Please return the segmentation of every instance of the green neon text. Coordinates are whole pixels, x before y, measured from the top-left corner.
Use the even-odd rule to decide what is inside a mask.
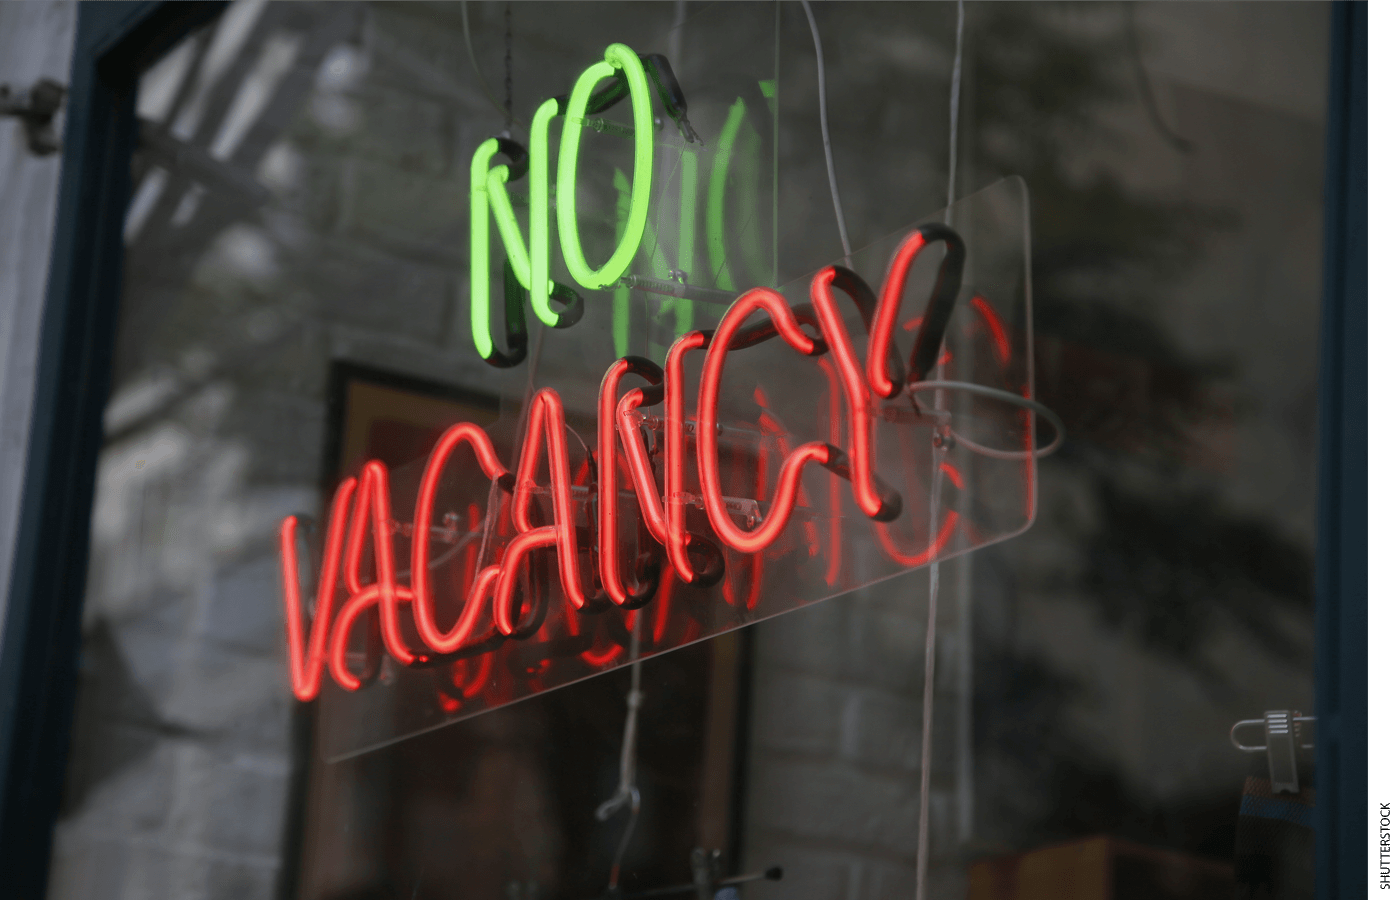
[[[650,87],[643,65],[635,52],[621,44],[609,45],[602,61],[586,69],[575,84],[565,113],[557,173],[557,218],[561,249],[570,274],[584,288],[599,289],[615,282],[627,271],[641,244],[650,199],[654,141]],[[474,153],[470,169],[469,236],[468,240],[470,321],[474,346],[483,359],[493,359],[494,346],[490,330],[490,224],[494,220],[515,278],[529,294],[531,308],[542,322],[551,327],[560,325],[560,316],[548,303],[557,286],[547,277],[550,257],[548,155],[550,122],[559,115],[558,101],[551,98],[541,105],[533,118],[526,161],[528,166],[529,248],[505,188],[513,167],[503,164],[491,165],[492,157],[503,149],[499,139],[487,139]],[[615,251],[598,270],[591,269],[584,258],[578,228],[576,203],[577,169],[582,125],[592,90],[601,80],[620,73],[626,82],[634,113],[634,174],[630,208]]]

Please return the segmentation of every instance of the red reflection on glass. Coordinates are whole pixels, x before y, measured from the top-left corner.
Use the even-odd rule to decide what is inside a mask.
[[[885,523],[877,523],[876,529],[877,536],[882,548],[893,561],[910,568],[922,567],[933,561],[951,539],[959,518],[957,512],[950,510],[946,514],[933,543],[924,550],[916,553],[906,553],[895,544],[890,528]]]
[[[619,658],[625,651],[621,645],[614,643],[609,647],[602,650],[591,648],[581,653],[580,658],[589,665],[595,668],[604,668]]]
[[[987,327],[993,342],[993,346],[999,362],[1004,365],[1009,361],[1010,353],[1010,344],[1006,329],[1000,317],[993,307],[980,295],[974,295],[969,304],[981,316]]]
[[[653,606],[654,613],[653,632],[653,641],[658,644],[662,641],[669,619],[672,596],[676,581],[674,570],[670,567],[666,566],[661,576]]]

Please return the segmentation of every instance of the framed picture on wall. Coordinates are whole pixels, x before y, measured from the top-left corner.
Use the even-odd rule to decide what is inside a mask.
[[[394,896],[465,896],[489,898],[601,897],[620,852],[623,892],[630,893],[690,882],[692,849],[719,850],[731,869],[740,840],[747,706],[747,641],[736,631],[642,662],[636,781],[642,803],[632,828],[627,806],[601,822],[595,812],[616,790],[632,669],[627,666],[343,760],[330,762],[316,745],[318,700],[300,707],[294,784],[288,798],[287,862],[295,871],[284,880],[288,896],[332,900]],[[371,458],[393,471],[426,457],[443,431],[462,420],[488,426],[499,417],[500,402],[494,397],[364,366],[337,362],[331,370],[323,481],[326,503],[339,480],[353,475]]]

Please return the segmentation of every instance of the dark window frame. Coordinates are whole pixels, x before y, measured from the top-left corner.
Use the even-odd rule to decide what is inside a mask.
[[[66,102],[62,170],[35,374],[35,391],[17,539],[0,646],[0,884],[17,900],[42,900],[46,892],[54,823],[62,793],[75,697],[91,511],[122,281],[124,215],[131,191],[130,164],[136,136],[135,98],[140,75],[183,36],[219,15],[224,3],[80,3]]]
[[[122,281],[124,212],[130,195],[130,160],[136,135],[135,96],[140,74],[184,35],[217,17],[224,3],[105,3],[80,4],[67,102],[63,165],[38,356],[24,492],[0,653],[0,884],[20,900],[42,900],[46,890],[53,830],[62,790],[75,695],[91,511]],[[1324,295],[1320,327],[1318,502],[1315,689],[1318,718],[1317,897],[1323,900],[1361,895],[1370,869],[1366,812],[1367,720],[1367,461],[1366,249],[1367,6],[1339,1],[1334,4],[1328,133]]]

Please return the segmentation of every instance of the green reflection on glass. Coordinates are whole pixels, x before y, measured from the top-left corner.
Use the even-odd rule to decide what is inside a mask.
[[[715,162],[711,172],[708,193],[707,216],[707,246],[711,270],[718,288],[731,291],[735,290],[732,275],[728,270],[723,231],[725,190],[729,167],[734,145],[745,115],[746,109],[743,99],[739,97],[731,107],[719,137]]]

